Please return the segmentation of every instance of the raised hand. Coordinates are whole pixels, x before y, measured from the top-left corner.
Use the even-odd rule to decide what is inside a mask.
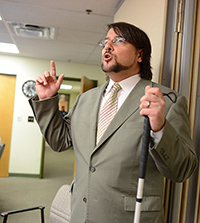
[[[162,93],[159,88],[153,88],[149,86],[148,85],[145,89],[145,95],[140,99],[141,103],[140,108],[140,115],[146,115],[149,117],[151,128],[154,132],[157,132],[162,129],[165,123],[165,100]]]
[[[36,89],[39,99],[41,100],[49,98],[53,96],[57,93],[60,88],[60,86],[63,80],[64,74],[61,74],[58,79],[57,81],[56,76],[56,69],[54,61],[51,61],[50,64],[51,69],[51,73],[50,73],[47,71],[42,75],[36,79]]]

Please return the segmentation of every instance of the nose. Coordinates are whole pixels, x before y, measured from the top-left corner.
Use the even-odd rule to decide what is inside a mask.
[[[113,44],[112,40],[109,40],[105,45],[104,49],[107,51],[113,51],[114,47],[113,49]]]

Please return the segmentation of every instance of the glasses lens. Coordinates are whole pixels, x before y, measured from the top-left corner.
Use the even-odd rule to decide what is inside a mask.
[[[114,39],[113,42],[113,43],[118,45],[126,43],[125,42],[125,38],[121,37],[118,37]]]
[[[125,38],[121,37],[117,37],[112,40],[113,44],[118,45],[124,44],[125,42]],[[108,42],[110,40],[106,39],[104,39],[99,42],[99,46],[104,47],[105,47],[105,46]]]
[[[99,42],[99,46],[104,47],[105,47],[105,46],[108,42],[110,40],[106,39],[104,39]]]
[[[104,47],[105,45],[105,40],[101,40],[100,42],[99,40],[99,46]]]

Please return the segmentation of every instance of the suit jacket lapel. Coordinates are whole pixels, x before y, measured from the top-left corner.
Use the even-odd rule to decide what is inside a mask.
[[[109,138],[125,121],[139,109],[140,103],[140,99],[145,93],[145,88],[147,85],[151,85],[152,87],[152,83],[150,81],[141,79],[131,92],[113,119],[102,137],[99,142],[95,149],[95,150],[101,146],[103,142]]]
[[[106,88],[108,84],[107,82],[106,84],[102,85],[97,89],[92,96],[91,110],[92,111],[90,117],[91,130],[90,134],[91,138],[90,137],[91,146],[92,150],[96,145],[96,134],[98,122],[98,113],[101,100],[102,96],[103,95]]]

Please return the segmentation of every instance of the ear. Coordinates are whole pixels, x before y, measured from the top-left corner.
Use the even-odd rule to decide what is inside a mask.
[[[143,49],[139,49],[137,53],[138,53],[138,57],[137,62],[140,63],[143,61]]]

